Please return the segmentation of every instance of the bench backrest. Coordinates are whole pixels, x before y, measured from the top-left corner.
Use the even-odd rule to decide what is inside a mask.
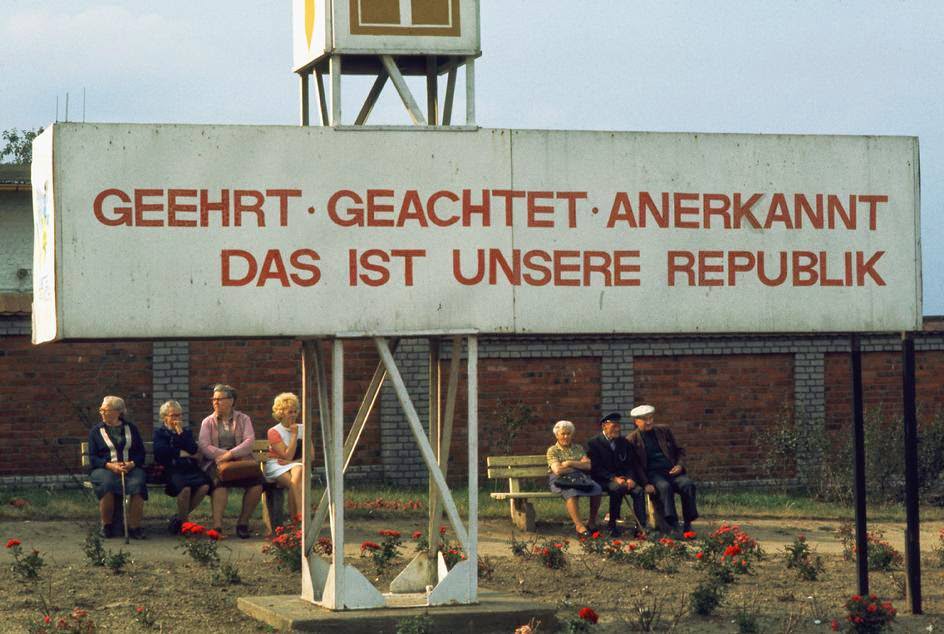
[[[253,445],[253,457],[260,462],[267,460],[269,446],[267,440],[256,440]],[[81,452],[81,463],[83,468],[88,468],[90,463],[88,455],[88,442],[83,442],[80,444]],[[149,441],[143,442],[146,456],[145,463],[149,464],[153,462],[153,442]],[[182,451],[180,455],[190,455]]]
[[[487,473],[489,479],[543,478],[549,474],[546,455],[542,454],[535,455],[513,456],[487,456]]]

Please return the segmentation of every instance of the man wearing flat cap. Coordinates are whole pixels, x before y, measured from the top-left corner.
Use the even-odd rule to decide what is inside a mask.
[[[591,476],[609,495],[609,522],[608,526],[611,536],[618,537],[621,532],[616,523],[620,516],[623,498],[627,495],[632,495],[634,513],[638,530],[645,530],[646,505],[644,489],[640,485],[635,453],[626,438],[621,435],[621,414],[614,412],[600,418],[601,433],[588,441],[587,448],[591,464]],[[591,518],[593,524],[597,524],[595,514]]]
[[[633,449],[639,466],[640,483],[647,493],[658,492],[660,510],[673,531],[678,533],[678,518],[673,494],[678,492],[682,501],[683,517],[684,525],[682,530],[688,532],[691,528],[691,523],[698,518],[695,483],[686,475],[685,463],[685,449],[679,445],[669,427],[662,425],[655,425],[655,408],[650,405],[641,405],[631,410],[630,414],[637,429],[629,435],[628,440]]]

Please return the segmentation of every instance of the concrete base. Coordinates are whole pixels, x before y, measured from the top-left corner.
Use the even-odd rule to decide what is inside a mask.
[[[541,621],[541,631],[556,632],[555,606],[547,604],[537,604],[530,600],[508,594],[484,591],[479,593],[479,604],[424,608],[387,608],[367,610],[331,611],[304,601],[296,595],[283,595],[237,598],[237,607],[244,613],[282,632],[296,631],[334,633],[395,634],[399,623],[412,617],[426,615],[433,623],[432,631],[454,634],[506,634],[534,619]]]

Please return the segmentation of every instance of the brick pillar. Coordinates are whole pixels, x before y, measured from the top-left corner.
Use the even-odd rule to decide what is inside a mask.
[[[603,414],[616,411],[626,416],[633,406],[634,400],[634,377],[632,348],[628,341],[614,341],[603,354],[601,360],[601,410]]]
[[[152,369],[152,385],[153,418],[155,425],[159,424],[159,407],[166,401],[172,399],[179,401],[183,409],[183,421],[189,421],[189,398],[190,394],[189,375],[189,341],[154,341],[153,346]]]
[[[825,436],[825,368],[824,353],[815,351],[797,351],[794,356],[794,374],[795,424],[799,439],[797,454],[797,477],[802,482],[807,482],[813,474],[813,469],[822,458],[821,441]]]
[[[427,470],[393,387],[388,378],[382,389],[380,400],[381,452],[385,480],[393,484],[410,486],[426,484],[428,477]],[[394,357],[424,429],[428,431],[428,360],[429,348],[428,341],[424,339],[402,339]]]

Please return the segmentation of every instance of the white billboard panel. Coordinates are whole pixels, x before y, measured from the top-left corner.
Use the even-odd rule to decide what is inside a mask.
[[[390,54],[479,55],[480,49],[479,0],[293,0],[293,68],[298,71],[327,54]]]
[[[494,333],[897,331],[921,326],[916,138],[903,137],[774,136],[560,131],[57,124],[40,137],[53,148],[36,156],[53,178],[46,216],[55,219],[55,301],[36,302],[34,340],[128,337],[297,336],[357,333],[417,333],[467,330]]]

